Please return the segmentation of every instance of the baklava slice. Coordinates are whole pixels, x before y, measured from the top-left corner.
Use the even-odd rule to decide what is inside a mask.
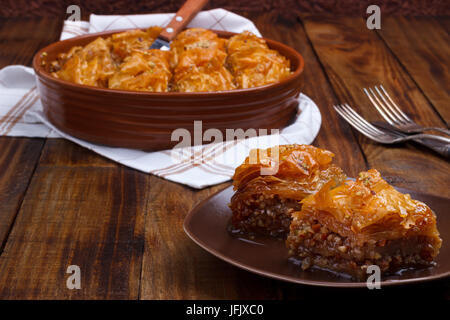
[[[301,208],[300,200],[315,192],[324,184],[330,181],[337,183],[344,180],[345,176],[341,169],[332,163],[333,153],[308,145],[283,145],[276,148],[263,150],[259,149],[252,150],[242,165],[237,168],[233,177],[233,184],[236,191],[231,200],[230,207],[232,211],[231,230],[237,233],[268,235],[280,238],[285,238],[288,232],[291,221],[291,213]]]
[[[290,232],[286,242],[290,256],[301,259],[303,270],[314,266],[349,275],[358,280],[365,279],[368,266],[377,265],[383,273],[389,273],[412,266],[430,266],[437,255],[442,242],[436,226],[436,217],[430,208],[425,204],[397,191],[382,179],[378,171],[374,169],[360,173],[356,181],[348,180],[336,187],[326,183],[317,193],[303,200],[301,211],[293,213],[293,220],[290,227]]]

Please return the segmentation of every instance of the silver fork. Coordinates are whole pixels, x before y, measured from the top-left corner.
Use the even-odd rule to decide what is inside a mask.
[[[420,143],[432,149],[450,159],[450,139],[436,135],[424,134],[407,135],[392,131],[381,130],[371,124],[362,117],[347,104],[342,104],[340,105],[335,105],[334,108],[339,115],[347,121],[350,125],[368,138],[383,144],[392,144],[404,142],[412,140]],[[426,143],[430,140],[439,141],[439,143]]]
[[[393,100],[387,92],[382,85],[374,86],[374,90],[371,88],[363,88],[363,90],[368,97],[371,102],[386,121],[391,125],[396,128],[400,131],[406,133],[420,133],[425,131],[434,130],[438,131],[447,135],[450,135],[450,131],[443,128],[435,127],[423,127],[417,124],[404,113]]]

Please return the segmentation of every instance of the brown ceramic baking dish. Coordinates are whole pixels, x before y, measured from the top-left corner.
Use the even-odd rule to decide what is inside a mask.
[[[108,146],[134,148],[148,150],[159,150],[173,147],[179,141],[171,141],[171,135],[174,129],[184,128],[190,131],[193,138],[194,120],[201,120],[203,130],[214,128],[220,129],[225,136],[225,129],[268,129],[281,128],[287,125],[294,119],[298,104],[297,100],[301,87],[304,62],[302,56],[292,48],[270,39],[265,39],[271,49],[275,49],[290,60],[292,74],[279,82],[255,88],[233,90],[229,91],[188,93],[176,92],[161,93],[129,91],[101,88],[77,84],[55,78],[49,72],[48,67],[58,54],[66,52],[74,46],[83,46],[100,36],[105,37],[125,30],[117,30],[81,36],[54,43],[38,51],[33,60],[33,66],[37,76],[37,86],[46,116],[53,125],[64,132],[87,141]],[[219,36],[227,38],[235,33],[214,30]]]

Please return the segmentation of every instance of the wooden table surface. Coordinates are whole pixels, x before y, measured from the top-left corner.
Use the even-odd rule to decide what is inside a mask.
[[[183,218],[196,203],[230,184],[226,183],[199,191],[127,168],[62,139],[40,139],[0,137],[0,299],[294,299],[342,295],[380,295],[374,290],[348,290],[310,287],[272,280],[238,269],[210,255],[191,241],[182,230]],[[303,16],[293,23],[288,23],[271,14],[251,17],[263,35],[294,47],[304,56],[306,62],[303,91],[317,103],[323,116],[322,128],[313,145],[334,151],[337,163],[351,176],[369,168],[377,168],[392,185],[450,197],[450,164],[446,160],[422,147],[412,144],[384,146],[372,142],[351,129],[331,108],[337,102],[348,102],[370,120],[381,120],[360,88],[381,83],[390,90],[403,109],[415,120],[423,125],[448,127],[450,120],[450,79],[449,18],[428,18],[383,17],[381,30],[368,30],[364,19],[359,17]],[[30,65],[34,52],[59,38],[62,21],[56,18],[8,19],[3,17],[0,21],[0,67],[13,64]],[[383,297],[405,295],[450,298],[449,280],[378,290]],[[68,265],[79,265],[81,270],[81,290],[69,290],[66,286]]]

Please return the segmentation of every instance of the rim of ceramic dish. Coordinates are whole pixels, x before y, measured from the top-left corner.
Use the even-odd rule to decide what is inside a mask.
[[[54,77],[48,72],[44,68],[41,63],[43,59],[43,53],[54,51],[54,48],[59,46],[63,43],[74,42],[80,41],[87,38],[94,38],[136,29],[132,29],[122,29],[88,34],[58,41],[51,44],[41,49],[35,54],[32,64],[36,74],[40,77],[44,78],[49,81],[58,83],[63,86],[86,90],[94,93],[115,94],[139,96],[158,96],[162,97],[166,96],[189,97],[202,96],[206,97],[211,96],[229,96],[253,93],[264,91],[270,88],[276,88],[284,85],[296,79],[303,72],[304,66],[304,60],[302,55],[294,49],[280,42],[270,39],[261,37],[270,44],[274,44],[280,47],[285,51],[287,51],[298,59],[299,63],[296,69],[287,77],[277,82],[261,86],[243,89],[238,89],[209,92],[153,92],[111,89],[87,85],[83,85],[60,79]],[[216,30],[210,30],[221,36],[229,37],[238,33]],[[72,46],[77,46],[75,42]]]

